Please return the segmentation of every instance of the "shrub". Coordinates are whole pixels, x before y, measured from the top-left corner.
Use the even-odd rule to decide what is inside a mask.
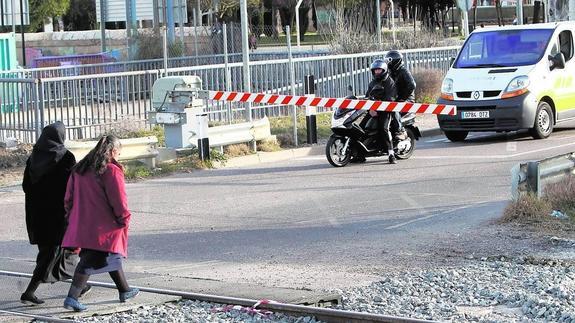
[[[136,41],[138,45],[135,59],[140,60],[163,58],[163,40],[161,35],[153,32],[153,30],[149,31],[140,31],[136,37]],[[181,57],[185,50],[185,46],[181,42],[177,41],[173,43],[168,45],[168,52],[170,57]]]
[[[550,215],[552,211],[552,207],[548,200],[540,199],[535,195],[530,193],[522,195],[515,201],[513,201],[505,208],[503,217],[500,220],[500,222],[540,223],[550,218]]]
[[[394,45],[393,40],[392,33],[388,32],[384,33],[383,41],[384,43],[384,49],[406,49],[429,48],[460,45],[462,44],[461,40],[444,37],[440,31],[419,30],[415,32],[412,30],[404,30],[396,32],[396,41]]]
[[[435,103],[440,96],[441,86],[443,79],[443,71],[436,69],[421,69],[414,72],[413,76],[417,84],[415,93],[416,97],[416,102],[421,103]]]
[[[273,138],[271,139],[263,140],[257,142],[257,149],[258,151],[269,152],[277,151],[281,150],[281,148],[277,138]]]
[[[541,199],[532,193],[521,195],[518,200],[512,202],[506,207],[503,217],[499,220],[502,222],[516,222],[530,224],[541,224],[546,227],[563,230],[569,230],[575,227],[575,176],[569,176],[556,183],[547,185]],[[553,211],[559,211],[568,216],[569,221],[556,218],[551,215]]]
[[[224,148],[224,154],[228,156],[229,157],[235,157],[249,155],[253,153],[248,145],[249,144],[235,144],[233,145],[229,145]]]
[[[0,148],[0,169],[5,169],[15,167],[25,166],[27,160],[29,156],[32,151],[32,145],[21,144],[15,149],[10,149]]]
[[[568,216],[573,220],[575,220],[575,176],[568,176],[563,179],[557,183],[547,185],[543,195],[543,199],[549,202],[553,209],[560,211]]]

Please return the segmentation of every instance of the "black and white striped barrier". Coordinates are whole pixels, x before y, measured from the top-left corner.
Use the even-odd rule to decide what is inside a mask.
[[[204,113],[196,116],[197,124],[198,135],[197,144],[199,155],[200,160],[204,161],[210,159],[210,149],[208,133],[208,115]]]
[[[306,119],[307,139],[307,143],[310,144],[317,143],[317,123],[316,121],[317,107],[313,106],[306,106]],[[305,95],[311,97],[315,96],[315,90],[314,75],[306,75],[304,79],[304,91]]]

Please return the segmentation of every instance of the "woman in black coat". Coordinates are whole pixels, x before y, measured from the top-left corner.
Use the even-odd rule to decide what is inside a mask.
[[[64,197],[69,175],[76,161],[74,155],[64,147],[65,133],[64,123],[56,122],[45,127],[36,143],[30,156],[27,161],[22,185],[25,195],[25,202],[26,224],[30,243],[37,245],[39,250],[36,261],[36,265],[30,282],[25,292],[20,296],[23,303],[35,305],[45,303],[35,296],[35,292],[41,282],[48,282],[47,278],[49,274],[50,266],[61,251],[60,247],[66,227],[64,204]]]

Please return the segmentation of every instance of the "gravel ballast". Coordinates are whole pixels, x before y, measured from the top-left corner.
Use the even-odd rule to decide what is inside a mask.
[[[385,278],[366,287],[341,292],[343,296],[343,303],[340,308],[347,310],[364,311],[381,314],[443,321],[522,322],[564,322],[575,323],[575,268],[571,265],[563,264],[550,260],[534,264],[527,258],[507,262],[504,258],[497,261],[487,260],[471,262],[467,266],[432,270],[405,272]]]
[[[472,321],[485,322],[558,322],[575,323],[575,268],[572,264],[549,260],[535,261],[529,258],[511,260],[503,258],[495,259],[473,259],[462,266],[436,269],[407,271],[382,275],[383,279],[367,286],[334,291],[342,295],[343,302],[337,309],[357,311],[396,316],[441,321],[464,322]],[[234,307],[204,302],[185,300],[179,302],[141,308],[126,312],[82,319],[82,322],[279,322],[317,322],[313,317],[293,317],[264,311],[254,311],[248,308],[238,306]]]

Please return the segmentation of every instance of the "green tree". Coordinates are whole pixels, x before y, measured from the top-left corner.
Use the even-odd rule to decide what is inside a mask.
[[[59,17],[66,14],[70,6],[70,0],[29,0],[29,7],[31,8],[30,17],[30,24],[28,30],[33,32],[39,30],[45,23],[49,18]]]
[[[66,15],[63,17],[66,30],[90,30],[95,29],[97,24],[96,19],[96,8],[94,0],[71,0],[70,7]]]

